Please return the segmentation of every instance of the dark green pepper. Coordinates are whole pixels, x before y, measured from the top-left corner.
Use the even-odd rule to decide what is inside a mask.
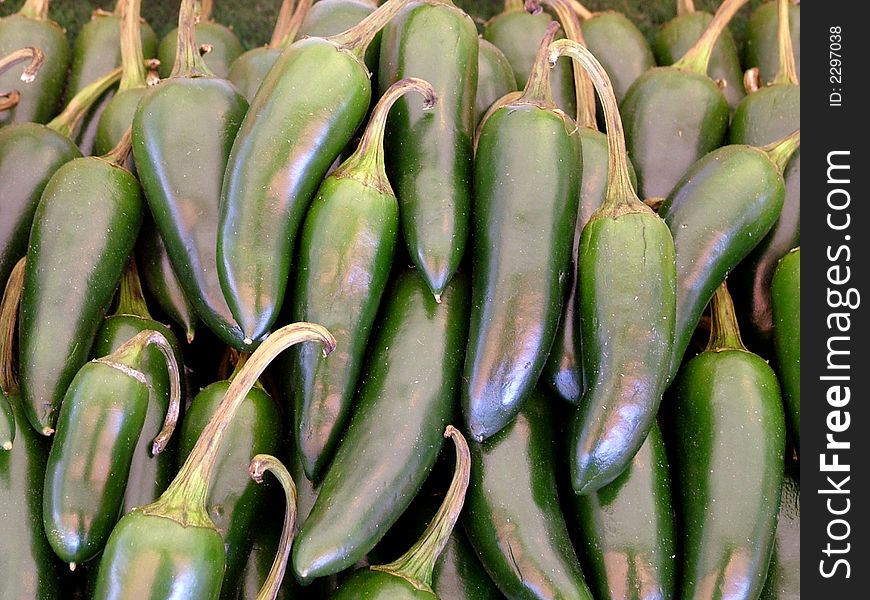
[[[198,43],[197,49],[207,47],[207,51],[202,58],[209,72],[222,79],[227,78],[231,64],[245,51],[238,38],[229,28],[212,20],[211,16],[213,5],[213,0],[202,0],[199,18],[195,26],[194,36]],[[164,79],[173,75],[176,62],[179,58],[178,47],[182,39],[179,34],[180,26],[164,36],[158,47],[157,54],[160,64],[158,71],[160,77]]]
[[[639,193],[642,198],[663,198],[669,195],[686,170],[701,157],[722,145],[729,123],[730,111],[726,98],[716,84],[707,74],[712,49],[731,18],[747,0],[724,0],[707,28],[692,48],[672,66],[650,69],[638,78],[627,92],[620,107],[625,123],[627,147],[638,174]]]
[[[677,298],[676,333],[670,367],[671,380],[676,374],[704,308],[727,275],[763,238],[775,223],[783,206],[784,188],[781,169],[799,145],[799,131],[775,145],[762,149],[739,145],[726,146],[708,154],[691,167],[661,207],[659,213],[671,229],[676,247],[677,273]]]
[[[265,368],[284,349],[300,342],[317,341],[323,344],[327,353],[334,349],[334,339],[323,327],[307,323],[296,323],[275,331],[251,356],[230,385],[223,399],[173,482],[160,498],[152,504],[138,508],[121,519],[109,539],[100,564],[94,600],[140,600],[144,598],[218,598],[224,577],[225,555],[223,539],[208,514],[207,505],[209,489],[229,425]],[[280,556],[276,559],[279,570],[284,568],[291,531],[288,526],[289,517],[285,522]],[[288,515],[297,502],[288,494]]]
[[[603,68],[584,47],[569,41],[558,41],[551,46],[550,60],[553,64],[562,53],[581,62],[593,81],[602,104],[608,135],[609,171],[605,201],[589,220],[581,236],[577,263],[584,373],[588,384],[572,422],[570,457],[571,482],[576,493],[591,493],[612,481],[628,466],[652,427],[663,392],[668,382],[668,368],[673,346],[676,296],[675,242],[664,221],[638,199],[630,182],[622,125],[610,83]]]
[[[75,159],[58,169],[46,186],[36,211],[28,249],[21,309],[20,340],[20,369],[22,397],[29,422],[43,435],[51,435],[63,396],[76,373],[86,362],[95,336],[110,305],[125,265],[132,252],[142,219],[143,202],[139,185],[134,176],[121,166],[129,154],[130,140],[127,135],[110,155]]]
[[[218,269],[224,294],[249,346],[267,334],[277,318],[285,295],[298,233],[310,203],[329,168],[347,144],[367,114],[371,97],[369,73],[362,59],[369,44],[379,30],[409,0],[390,0],[357,26],[333,38],[306,38],[285,49],[261,85],[240,128],[229,157],[223,184],[217,245]]]
[[[485,114],[494,103],[508,93],[517,90],[516,80],[511,66],[502,52],[493,44],[483,39],[479,39],[478,80],[475,105],[475,122],[478,127]]]
[[[370,551],[411,502],[435,463],[443,441],[441,433],[453,414],[458,393],[463,344],[466,339],[469,297],[467,280],[461,276],[454,278],[444,291],[441,304],[436,303],[419,272],[407,271],[399,276],[385,297],[390,299],[384,309],[380,328],[370,345],[370,356],[348,428],[320,487],[318,497],[303,524],[293,552],[293,568],[300,581],[309,582],[314,578],[335,573],[352,565]]]
[[[390,600],[438,600],[432,588],[433,572],[436,562],[446,545],[462,510],[470,477],[471,460],[468,446],[461,433],[452,426],[448,426],[443,437],[451,437],[456,447],[456,465],[453,479],[441,506],[422,536],[405,554],[395,561],[386,565],[373,566],[359,571],[347,580],[331,598],[335,600],[354,600],[360,598]]]
[[[49,0],[26,0],[19,12],[0,20],[0,57],[24,47],[38,47],[46,59],[38,78],[20,91],[19,102],[11,109],[0,112],[0,128],[10,124],[27,122],[46,123],[55,115],[55,111],[62,97],[69,61],[69,45],[63,30],[58,24],[48,18]],[[15,90],[20,74],[9,71],[0,75],[0,91]]]
[[[776,353],[776,366],[782,388],[788,424],[796,447],[800,447],[800,266],[800,248],[797,248],[781,259],[772,279],[772,305],[774,321],[773,340]]]
[[[4,285],[11,269],[27,252],[27,247],[34,214],[43,191],[50,178],[64,164],[82,155],[71,139],[72,134],[93,103],[110,86],[116,83],[121,73],[117,69],[86,88],[74,97],[64,111],[47,125],[32,123],[19,123],[0,128],[0,212],[4,216],[0,221],[0,286]]]
[[[539,42],[543,37],[548,24],[554,19],[547,13],[531,14],[525,10],[523,0],[505,0],[503,12],[494,17],[486,23],[482,39],[491,43],[503,52],[513,70],[515,79],[516,89],[523,89],[526,85],[536,58]],[[569,64],[559,64],[551,74],[552,94],[556,105],[572,116],[576,109],[572,70]],[[559,32],[557,38],[564,37]]]
[[[603,600],[669,600],[676,596],[676,545],[667,456],[658,425],[653,425],[647,438],[627,469],[611,483],[591,494],[570,495],[569,505],[576,522],[577,540],[582,544],[587,573],[596,598]]]
[[[432,107],[436,102],[435,90],[427,82],[411,78],[396,82],[378,101],[356,152],[323,182],[305,218],[298,251],[298,269],[294,286],[292,321],[318,322],[328,328],[336,337],[340,350],[326,359],[317,348],[310,346],[293,349],[294,436],[308,479],[319,480],[324,467],[329,463],[347,421],[371,331],[391,268],[398,235],[399,207],[385,171],[383,141],[387,117],[395,102],[409,92],[417,92],[425,97],[425,105]]]
[[[168,252],[172,266],[187,297],[204,323],[226,343],[239,349],[245,349],[244,336],[224,297],[218,276],[217,245],[220,193],[223,176],[232,144],[248,108],[246,101],[228,81],[213,76],[197,51],[193,25],[196,13],[193,0],[184,0],[179,17],[179,54],[172,77],[149,89],[139,103],[133,120],[134,156],[138,172],[152,215]]]
[[[754,11],[750,17],[747,25],[744,63],[747,69],[759,68],[760,82],[765,83],[772,81],[776,75],[780,59],[777,31],[779,26],[778,8],[776,2],[763,2]],[[796,1],[790,1],[788,8],[792,44],[794,49],[796,74],[800,77],[800,4]]]
[[[327,37],[339,34],[358,24],[375,10],[379,2],[374,0],[318,0],[308,12],[299,31],[299,39],[306,37]],[[373,79],[376,73],[379,59],[381,34],[379,32],[372,41],[365,55],[365,61],[368,68],[373,74]]]
[[[481,126],[474,167],[472,312],[463,378],[462,406],[468,431],[479,442],[495,434],[512,420],[538,381],[556,333],[562,309],[578,206],[582,163],[580,142],[573,121],[554,105],[549,86],[548,46],[559,26],[554,21],[540,45],[539,56],[522,96],[494,110]]]
[[[795,462],[786,464],[773,554],[760,600],[800,600],[800,485],[798,464]]]
[[[304,18],[311,6],[311,0],[301,0],[298,6],[294,9],[295,0],[283,0],[270,43],[263,47],[254,48],[242,54],[232,62],[227,77],[236,87],[248,102],[252,101],[261,83],[280,55],[286,47],[293,43]]]
[[[680,373],[675,385],[673,412],[676,465],[675,476],[682,535],[682,583],[679,597],[683,599],[757,598],[762,589],[773,549],[784,469],[785,425],[779,387],[774,372],[762,358],[746,350],[741,341],[730,297],[723,283],[716,292],[712,306],[712,333],[707,350],[690,361]]]
[[[570,540],[557,493],[555,427],[549,399],[536,390],[528,399],[514,421],[494,436],[481,443],[471,442],[472,473],[463,520],[464,529],[488,573],[504,595],[513,599],[592,599]]]
[[[450,0],[411,0],[385,28],[382,36],[378,81],[381,93],[401,78],[418,77],[432,83],[439,102],[431,112],[420,99],[405,97],[400,99],[389,118],[386,139],[388,171],[399,201],[402,232],[410,256],[437,299],[456,271],[463,256],[468,239],[472,189],[474,121],[475,100],[478,78],[478,36],[473,20]]]
[[[677,16],[663,25],[656,35],[653,47],[656,59],[661,66],[669,66],[676,62],[694,45],[713,18],[710,13],[695,10],[693,0],[677,0]],[[737,47],[730,31],[726,28],[713,48],[706,74],[719,85],[732,110],[736,108],[745,95],[743,83],[743,73]]]
[[[90,20],[80,28],[73,47],[70,72],[66,93],[69,98],[106,73],[121,65],[121,31],[123,18],[122,13],[130,0],[118,0],[113,13],[98,9],[92,13]],[[111,89],[104,93],[84,119],[76,137],[83,154],[88,155],[106,153],[114,144],[109,145],[102,150],[96,150],[94,146],[101,114],[115,94],[115,90]],[[157,39],[155,33],[147,23],[143,22],[137,29],[144,58],[155,58],[157,51]],[[115,141],[120,138],[120,133]]]

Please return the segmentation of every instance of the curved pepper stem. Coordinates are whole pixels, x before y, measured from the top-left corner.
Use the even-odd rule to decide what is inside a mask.
[[[119,3],[121,19],[121,33],[120,38],[121,60],[123,72],[119,86],[119,90],[142,88],[146,86],[146,77],[147,73],[141,39],[141,27],[140,18],[141,0],[126,0]]]
[[[21,258],[17,263],[9,275],[0,305],[0,391],[10,396],[19,394],[18,368],[18,355],[15,349],[15,334],[23,288],[25,271],[26,258]]]
[[[119,300],[116,314],[121,315],[131,315],[150,320],[152,317],[148,309],[142,288],[135,257],[131,256],[123,273],[119,288]]]
[[[593,17],[594,13],[587,8],[577,0],[570,0],[570,3],[573,9],[579,17],[583,20],[587,20]]]
[[[386,174],[384,151],[384,133],[389,112],[398,99],[411,91],[416,91],[424,97],[424,109],[430,109],[435,106],[437,100],[436,93],[431,84],[421,79],[409,77],[401,80],[389,87],[377,103],[371,114],[368,124],[357,149],[332,175],[337,178],[352,178],[391,196],[395,195]]]
[[[264,370],[281,352],[298,343],[313,341],[321,343],[324,347],[324,355],[331,353],[336,343],[334,337],[322,326],[300,321],[280,328],[267,337],[248,359],[243,368],[236,374],[219,406],[208,423],[173,481],[157,501],[143,508],[144,513],[172,518],[186,526],[214,527],[205,508],[209,488],[219,451],[228,427],[240,406]]]
[[[677,0],[677,15],[681,16],[689,14],[693,14],[696,11],[693,0]]]
[[[144,381],[144,374],[141,374],[140,363],[143,351],[150,346],[156,346],[165,359],[170,383],[170,393],[169,404],[162,429],[154,440],[152,447],[152,454],[156,455],[162,452],[172,435],[176,426],[180,411],[181,394],[180,377],[180,369],[171,345],[164,335],[154,330],[145,330],[136,335],[107,356],[96,360],[125,371],[132,370],[138,373]]]
[[[369,45],[377,34],[407,4],[411,0],[389,0],[380,6],[358,24],[350,29],[327,39],[354,54],[364,65],[364,58]]]
[[[297,494],[294,482],[286,468],[277,458],[266,454],[258,454],[252,460],[249,467],[249,474],[256,483],[262,483],[264,471],[271,471],[284,489],[286,501],[286,506],[284,522],[275,559],[263,586],[257,596],[257,600],[274,600],[277,596],[284,577],[293,539],[296,533]]]
[[[24,4],[17,14],[40,20],[48,20],[49,0],[26,0]]]
[[[535,59],[525,87],[518,102],[522,102],[537,105],[542,107],[551,108],[555,106],[552,94],[550,79],[551,66],[548,61],[548,48],[555,38],[556,34],[560,28],[560,24],[552,20],[548,25],[544,35],[539,45]]]
[[[553,67],[560,56],[567,56],[581,63],[589,75],[600,97],[605,119],[608,142],[609,166],[606,196],[603,204],[596,213],[614,218],[627,213],[652,211],[649,207],[640,202],[630,181],[624,132],[612,84],[604,69],[588,49],[571,40],[563,39],[551,43],[549,53],[549,63]]]
[[[423,535],[408,552],[394,562],[380,566],[371,566],[372,570],[383,571],[416,582],[421,582],[431,589],[434,565],[446,545],[463,508],[467,488],[469,484],[471,463],[469,448],[465,439],[455,427],[449,424],[443,436],[452,438],[456,451],[456,465],[453,478],[444,500]]]
[[[129,126],[114,148],[100,158],[101,158],[119,167],[123,167],[127,160],[132,150],[132,126]]]
[[[715,293],[711,301],[711,335],[706,350],[716,352],[724,350],[747,350],[742,341],[732,299],[728,291],[727,284],[723,281]]]
[[[43,52],[39,48],[33,47],[24,47],[0,58],[0,75],[21,62],[30,61],[21,73],[20,80],[25,83],[29,83],[33,82],[44,63],[45,57]]]
[[[763,147],[762,149],[776,166],[781,174],[784,172],[792,156],[800,147],[800,128],[785,137],[775,141],[768,145]]]
[[[60,114],[47,124],[48,127],[70,139],[92,106],[108,89],[120,80],[123,68],[119,67],[109,72],[85,87],[74,96],[66,107]]]
[[[293,44],[302,25],[312,5],[312,0],[301,0],[293,11],[294,0],[284,0],[281,6],[275,28],[268,47],[276,49],[283,49]]]
[[[724,0],[714,15],[712,20],[697,41],[680,60],[674,63],[673,67],[684,70],[706,75],[713,49],[722,32],[736,13],[748,0]]]
[[[213,4],[213,0],[200,0],[200,5],[199,16],[197,22],[212,22]]]
[[[196,43],[195,28],[196,24],[210,15],[211,3],[202,2],[202,8],[198,10],[198,0],[182,0],[179,15],[176,54],[175,61],[170,77],[215,77],[214,73],[210,70],[201,56],[199,48]],[[207,7],[209,12],[204,12]]]
[[[771,84],[790,84],[799,85],[793,47],[790,30],[789,5],[789,0],[778,0],[778,24],[777,37],[779,57],[778,71]]]

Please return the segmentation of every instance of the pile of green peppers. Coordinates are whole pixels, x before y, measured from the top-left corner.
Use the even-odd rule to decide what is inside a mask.
[[[178,26],[159,40],[149,23],[149,2],[118,0],[112,12],[98,10],[73,38],[51,18],[50,0],[27,0],[0,21],[0,594],[3,600],[489,599],[536,600],[799,599],[800,281],[800,6],[787,0],[722,0],[714,15],[677,0],[675,17],[648,36],[607,1],[588,8],[576,0],[510,0],[487,22],[461,0],[273,0],[277,20],[270,39],[247,50],[233,31],[246,14],[212,15],[212,1],[179,0]],[[749,21],[744,40],[732,37],[727,25],[736,14]]]

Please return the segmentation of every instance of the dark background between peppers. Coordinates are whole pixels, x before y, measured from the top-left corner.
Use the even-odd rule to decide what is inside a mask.
[[[247,49],[268,43],[281,0],[214,0],[214,19],[232,28]],[[675,16],[676,0],[588,0],[583,4],[591,10],[613,9],[624,13],[652,40],[656,28]],[[116,0],[52,0],[49,15],[67,30],[72,39],[95,8],[112,10]],[[144,0],[142,7],[143,15],[161,38],[177,24],[179,2],[175,0],[164,0],[152,1]],[[504,5],[504,0],[455,0],[456,4],[464,9],[480,23],[498,13]],[[732,21],[730,28],[738,43],[742,43],[746,19],[751,12],[763,0],[751,0]],[[14,13],[23,5],[23,0],[0,0],[0,17]],[[720,3],[720,0],[695,0],[696,9],[713,13]]]

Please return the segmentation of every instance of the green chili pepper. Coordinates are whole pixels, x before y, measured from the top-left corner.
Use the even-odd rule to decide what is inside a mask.
[[[257,525],[267,507],[268,489],[256,485],[247,475],[245,468],[252,456],[262,453],[274,454],[278,450],[281,431],[281,417],[276,402],[258,385],[248,393],[226,431],[224,444],[219,454],[206,505],[210,518],[223,538],[226,551],[226,567],[221,595],[224,599],[237,596],[241,574],[254,541]],[[220,381],[207,386],[196,395],[184,419],[179,452],[180,464],[185,460],[217,410],[232,382],[244,364],[242,358],[229,381]]]
[[[679,491],[682,539],[682,582],[680,599],[729,598],[757,598],[762,590],[773,548],[784,468],[785,426],[779,387],[774,372],[762,358],[746,350],[741,340],[730,297],[723,282],[713,298],[711,339],[706,351],[688,362],[675,383],[674,412],[676,471],[676,487]]]
[[[532,14],[524,10],[524,0],[505,0],[503,12],[497,15],[487,22],[484,29],[483,39],[493,44],[503,52],[514,72],[516,89],[525,88],[535,61],[540,41],[543,37],[547,26],[553,19],[549,14],[543,13]],[[571,67],[567,64],[559,64],[551,75],[552,94],[556,105],[569,114],[574,114],[576,110],[574,87]],[[557,38],[564,37],[559,32]]]
[[[518,599],[549,598],[592,599],[570,541],[566,524],[559,505],[556,483],[555,427],[548,398],[536,390],[528,399],[514,421],[494,436],[481,443],[471,442],[472,474],[463,521],[464,529],[485,568],[505,596]]]
[[[582,161],[580,144],[573,121],[553,104],[549,86],[548,45],[559,25],[553,22],[541,44],[538,59],[521,98],[498,107],[482,124],[476,152],[473,234],[473,289],[471,321],[463,379],[462,407],[470,437],[480,441],[495,434],[513,419],[539,378],[555,335],[560,317],[571,256],[571,245],[577,212]]]
[[[730,19],[747,0],[724,0],[708,26],[693,47],[671,66],[651,69],[638,78],[627,92],[620,106],[625,123],[627,148],[637,170],[640,196],[646,198],[668,196],[678,181],[693,163],[723,143],[728,126],[730,112],[726,98],[714,81],[706,75],[713,47]]]
[[[401,78],[412,76],[424,79],[434,86],[438,99],[438,105],[430,112],[419,99],[406,97],[399,100],[389,119],[386,137],[387,159],[390,178],[394,182],[399,203],[402,231],[411,260],[419,269],[437,299],[457,269],[465,251],[469,228],[473,163],[474,111],[478,77],[478,36],[473,20],[450,0],[411,0],[385,28],[382,37],[378,81],[381,92]]]
[[[217,266],[217,242],[220,189],[231,146],[247,109],[247,102],[228,81],[214,76],[197,52],[193,30],[196,14],[194,0],[184,0],[179,17],[179,54],[171,79],[150,88],[139,103],[133,120],[134,158],[152,215],[168,252],[172,266],[187,297],[204,323],[226,343],[240,349],[245,349],[244,335],[233,317],[220,285]]]
[[[659,213],[671,229],[676,247],[677,277],[676,333],[670,367],[671,380],[676,374],[704,308],[726,276],[763,238],[774,224],[783,206],[784,188],[781,170],[800,143],[800,130],[764,149],[738,145],[725,146],[708,154],[690,168],[660,209]]]
[[[577,539],[582,545],[590,579],[596,598],[603,600],[626,600],[669,599],[675,597],[676,549],[673,512],[665,446],[658,426],[654,424],[646,440],[626,470],[610,484],[591,494],[570,495],[569,505],[577,525]]]
[[[358,24],[375,10],[379,2],[375,0],[318,0],[307,14],[300,28],[298,38],[311,37],[327,37],[339,34]],[[371,42],[365,54],[365,60],[367,67],[374,75],[377,71],[380,49],[380,31]]]
[[[64,111],[47,125],[32,123],[18,123],[0,128],[0,212],[4,216],[0,221],[0,286],[5,285],[9,273],[17,261],[26,254],[34,214],[43,191],[50,178],[64,164],[82,155],[71,139],[72,134],[93,103],[112,85],[121,77],[119,68],[84,89],[72,99]]]
[[[304,18],[311,7],[312,0],[300,0],[299,5],[294,9],[295,0],[283,0],[270,43],[266,46],[250,50],[241,55],[231,64],[227,77],[250,103],[253,99],[260,85],[267,74],[285,48],[293,43]]]
[[[158,455],[151,453],[151,439],[159,433],[172,403],[171,390],[171,374],[161,350],[153,346],[144,350],[137,368],[144,376],[149,389],[149,396],[146,417],[129,468],[124,495],[123,515],[134,508],[151,502],[157,498],[168,485],[175,473],[175,458],[174,445],[169,446]],[[91,353],[94,358],[105,356],[116,351],[126,342],[146,330],[156,331],[166,339],[173,352],[179,378],[183,377],[183,362],[180,347],[175,336],[168,327],[152,319],[144,299],[138,275],[135,259],[131,258],[121,279],[118,306],[115,314],[105,320],[97,335]]]
[[[437,304],[418,273],[409,271],[400,275],[385,296],[389,301],[384,309],[380,328],[370,345],[370,356],[348,428],[320,487],[318,497],[303,524],[293,552],[293,567],[298,579],[304,583],[321,576],[332,574],[352,565],[370,551],[411,502],[435,463],[442,443],[441,432],[452,416],[458,391],[462,356],[460,349],[466,340],[469,297],[467,279],[458,275],[445,289],[441,304]]]
[[[285,49],[261,85],[241,126],[232,148],[224,179],[217,244],[218,270],[225,297],[244,334],[245,341],[249,346],[266,335],[276,320],[284,299],[297,235],[308,207],[328,169],[349,141],[368,111],[371,95],[369,73],[362,60],[371,39],[409,0],[390,0],[357,26],[333,38],[306,38]]]
[[[230,29],[223,25],[215,22],[211,18],[213,0],[202,0],[194,35],[199,44],[194,51],[198,54],[200,48],[207,50],[202,58],[210,74],[222,79],[227,78],[231,64],[245,51],[238,38]],[[163,37],[158,47],[157,54],[160,64],[158,71],[160,77],[164,79],[174,75],[176,70],[175,65],[181,58],[177,47],[183,43],[178,26]]]
[[[436,101],[435,90],[427,82],[409,77],[395,84],[378,100],[357,151],[323,182],[303,224],[298,253],[298,272],[294,287],[292,320],[322,323],[336,336],[340,351],[326,359],[312,346],[294,349],[294,436],[308,479],[319,480],[324,467],[331,459],[348,417],[371,330],[391,268],[398,232],[399,208],[385,171],[383,145],[385,124],[390,110],[400,98],[412,91],[425,96],[425,106],[433,107]]]
[[[125,264],[131,253],[142,220],[143,204],[138,182],[122,165],[130,151],[130,137],[126,138],[107,156],[75,159],[58,169],[46,186],[36,211],[28,249],[21,309],[20,342],[22,400],[30,423],[45,436],[52,433],[63,396],[76,373],[86,361],[98,329],[111,303]]]
[[[402,600],[407,599],[438,599],[432,588],[433,570],[436,562],[446,545],[462,510],[470,477],[471,460],[468,445],[460,432],[452,426],[448,426],[443,437],[451,437],[456,447],[456,465],[453,479],[442,504],[432,521],[420,539],[403,556],[389,564],[370,567],[359,571],[346,581],[332,598],[349,600],[359,598],[377,598]]]
[[[129,0],[117,0],[115,10],[111,13],[98,9],[92,13],[90,21],[84,24],[77,35],[73,48],[69,80],[67,84],[66,93],[69,98],[106,73],[122,64],[121,39],[120,33],[122,28],[123,14]],[[105,92],[92,109],[85,117],[76,137],[84,155],[99,154],[109,151],[115,144],[104,146],[102,150],[94,150],[98,123],[103,112],[115,93],[114,88]],[[137,29],[144,58],[155,58],[157,51],[157,39],[153,29],[144,21]],[[118,135],[115,141],[121,137],[126,126]]]
[[[744,63],[748,69],[757,67],[760,71],[759,75],[762,83],[767,83],[773,80],[776,75],[780,61],[779,46],[777,36],[779,17],[778,9],[775,2],[764,2],[757,7],[750,17],[747,25]],[[800,77],[800,2],[790,2],[788,8],[792,43],[795,55],[795,62],[796,74]]]
[[[224,575],[225,556],[223,540],[209,516],[207,508],[209,489],[229,426],[250,391],[264,370],[277,354],[294,344],[306,341],[319,341],[329,353],[334,347],[334,339],[323,327],[307,323],[296,323],[275,331],[251,356],[230,385],[223,399],[172,484],[156,502],[136,509],[121,519],[113,531],[102,557],[94,600],[157,598],[218,598]],[[283,542],[292,535],[285,520]],[[295,506],[295,499],[288,498],[288,512]],[[285,555],[275,559],[282,563],[287,559]]]
[[[786,464],[773,553],[760,600],[800,600],[800,485],[798,464],[795,462]]]
[[[588,384],[573,420],[570,453],[572,486],[577,493],[593,492],[612,481],[624,470],[647,437],[668,381],[668,369],[674,338],[676,276],[674,242],[666,224],[650,209],[638,200],[630,182],[622,125],[611,86],[603,68],[585,48],[571,41],[558,41],[551,46],[550,63],[565,54],[582,63],[594,83],[603,107],[608,135],[609,163],[607,191],[604,203],[592,216],[582,232],[577,263],[584,371]]]
[[[0,19],[0,57],[24,47],[38,47],[46,59],[38,78],[20,91],[19,102],[11,109],[0,112],[0,127],[15,123],[33,122],[46,123],[55,115],[55,111],[62,96],[67,74],[70,49],[63,30],[58,24],[48,18],[49,0],[26,0],[18,12],[10,16]],[[16,89],[20,74],[7,71],[0,75],[0,91]]]
[[[484,116],[492,105],[506,94],[517,90],[516,80],[511,66],[504,54],[493,44],[483,39],[479,39],[478,80],[475,105],[475,122],[478,127]]]
[[[678,61],[697,41],[714,16],[707,12],[695,10],[694,0],[677,0],[677,16],[666,23],[657,32],[653,46],[656,59],[661,66],[669,66]],[[713,47],[707,71],[707,75],[720,86],[727,101],[732,110],[736,108],[745,95],[743,84],[743,73],[736,43],[727,27]]]
[[[772,305],[774,321],[773,337],[776,354],[776,364],[783,392],[788,423],[796,448],[800,447],[800,248],[797,248],[781,259],[772,279]]]

